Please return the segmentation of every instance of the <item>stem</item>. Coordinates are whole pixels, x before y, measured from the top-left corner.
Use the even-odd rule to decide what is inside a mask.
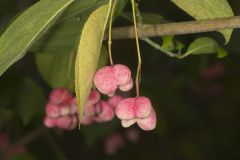
[[[174,57],[177,58],[178,56],[179,55],[168,51],[163,48],[157,43],[148,38],[141,38],[141,40],[145,41],[147,43],[151,46],[160,51],[164,53],[170,57]]]
[[[138,27],[138,35],[140,38],[149,37],[157,37],[167,35],[182,35],[187,34],[198,33],[216,31],[224,29],[229,29],[240,28],[240,16],[232,16],[234,17],[220,18],[205,20],[193,21],[183,22],[171,23],[152,25],[143,24]],[[135,38],[135,31],[134,27],[130,26],[126,27],[122,27],[114,28],[112,31],[111,36],[112,34],[112,39],[130,39]],[[107,39],[105,35],[105,40]]]
[[[118,0],[113,0],[113,3],[111,7],[110,17],[109,26],[109,30],[108,41],[108,45],[109,57],[111,65],[113,65],[112,52],[112,47],[111,49],[112,43],[112,28],[113,18],[114,12],[116,5],[116,1]]]
[[[134,28],[136,43],[137,49],[138,61],[138,65],[137,70],[135,84],[136,82],[136,94],[137,98],[139,96],[140,84],[140,79],[141,65],[142,61],[141,59],[141,55],[139,43],[138,32],[137,28],[136,15],[135,4],[136,6],[135,1],[136,0],[131,0],[132,6],[133,20],[134,24]]]

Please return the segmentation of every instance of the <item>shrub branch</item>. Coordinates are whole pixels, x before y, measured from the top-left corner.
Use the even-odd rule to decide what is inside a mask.
[[[234,17],[220,18],[205,20],[194,21],[182,22],[170,23],[153,25],[143,24],[138,26],[138,30],[139,38],[151,37],[155,37],[169,35],[180,35],[196,33],[208,32],[221,30],[225,29],[229,29],[240,28],[240,16],[232,16]],[[114,28],[112,31],[112,39],[131,39],[135,38],[134,28],[133,26],[129,26],[127,27],[122,27]],[[105,41],[109,35],[105,35]]]

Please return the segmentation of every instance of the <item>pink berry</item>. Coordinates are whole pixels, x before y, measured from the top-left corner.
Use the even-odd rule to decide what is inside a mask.
[[[56,117],[60,116],[60,110],[59,106],[56,105],[52,103],[47,103],[46,108],[46,112],[48,117],[52,118],[56,118]]]
[[[72,121],[70,126],[69,129],[70,130],[72,130],[76,128],[78,123],[78,119],[76,115],[72,116],[71,117]]]
[[[63,104],[68,102],[72,99],[72,95],[68,90],[61,88],[57,88],[59,89],[55,89],[50,93],[49,97],[49,101],[54,104]]]
[[[115,109],[116,116],[120,119],[123,120],[129,120],[135,118],[135,98],[127,98],[123,100],[122,100],[117,106]]]
[[[97,103],[100,99],[100,94],[97,90],[93,90],[90,92],[90,96],[89,94],[87,105],[93,105]]]
[[[127,128],[134,124],[137,120],[136,118],[132,118],[134,119],[126,120],[121,120],[121,123],[124,128]]]
[[[57,127],[64,129],[68,129],[70,126],[72,121],[71,116],[61,116],[63,117],[58,117],[57,119],[57,123],[56,121],[57,125],[56,123]]]
[[[113,110],[109,105],[108,103],[104,101],[101,101],[96,105],[96,109],[100,112],[96,115],[95,120],[98,122],[105,122],[109,121],[113,119],[115,114]]]
[[[153,130],[156,126],[156,114],[153,108],[152,111],[148,117],[147,118],[139,119],[137,121],[138,126],[142,129],[146,131]]]
[[[64,106],[60,106],[60,112],[61,116],[65,116],[70,114],[71,113],[70,106],[66,105]]]
[[[87,105],[86,107],[85,105],[84,111],[84,115],[89,116],[94,116],[96,113],[97,112],[96,109],[95,105]]]
[[[131,78],[126,84],[118,86],[120,87],[118,88],[122,91],[128,91],[132,89],[133,85],[133,81]]]
[[[77,100],[75,96],[71,101],[70,104],[70,112],[73,116],[73,114],[77,114],[78,113],[77,102]]]
[[[110,106],[114,109],[115,109],[115,108],[120,102],[121,101],[124,99],[120,96],[115,96],[117,95],[110,97],[107,101]]]
[[[149,99],[145,97],[138,97],[137,99],[136,97],[135,106],[136,104],[135,113],[137,118],[146,118],[151,113],[152,109],[152,107],[151,103]]]
[[[44,121],[44,125],[49,128],[53,128],[57,123],[57,119],[55,118],[53,118],[45,117]]]
[[[93,123],[94,122],[94,118],[92,116],[88,116],[84,115],[81,117],[80,123],[83,125],[89,125]]]
[[[120,85],[124,85],[130,81],[131,77],[131,73],[130,69],[126,66],[121,64],[117,64],[113,66],[113,68],[114,74],[117,80],[117,84]]]
[[[116,91],[117,87],[117,80],[114,74],[114,72],[112,68],[113,67],[107,66],[104,67],[98,70],[95,74],[94,79],[94,83],[95,85],[101,93],[105,94],[109,95],[107,94],[112,94]]]

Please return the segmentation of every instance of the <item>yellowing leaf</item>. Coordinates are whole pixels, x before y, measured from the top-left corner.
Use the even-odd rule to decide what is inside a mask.
[[[193,17],[198,20],[209,19],[225,17],[230,17],[234,15],[232,10],[230,6],[227,1],[228,0],[170,0],[174,3],[180,8]],[[228,43],[231,37],[232,31],[234,30],[230,29],[226,29],[228,30],[224,30],[218,31],[222,33],[226,41],[226,43]]]
[[[112,0],[110,0],[109,3],[101,6],[97,9],[90,15],[83,28],[81,38],[80,36],[80,40],[75,66],[75,87],[76,95],[78,103],[78,107],[80,115],[81,116],[83,112],[88,96],[92,87],[92,83],[94,74],[96,70],[98,62],[104,34],[109,15],[112,2]]]

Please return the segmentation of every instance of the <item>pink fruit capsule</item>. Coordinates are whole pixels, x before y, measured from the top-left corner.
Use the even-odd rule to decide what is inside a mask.
[[[120,96],[115,95],[115,96],[110,97],[107,101],[108,105],[109,104],[114,110],[115,108],[120,102],[121,101],[124,99]]]
[[[119,86],[119,88],[120,90],[126,92],[124,91],[128,91],[132,89],[133,85],[133,81],[131,78],[126,84],[122,85]]]
[[[153,130],[156,126],[156,114],[153,108],[152,111],[148,117],[142,119],[138,118],[140,119],[137,119],[137,123],[140,128],[146,131],[148,131]]]
[[[49,102],[50,103],[47,103],[45,111],[46,111],[47,116],[51,118],[55,118],[60,116],[60,110],[59,106],[58,106],[54,104]]]
[[[94,118],[91,116],[89,116],[83,115],[80,120],[80,123],[83,125],[89,125],[93,123],[94,122]]]
[[[76,114],[78,113],[77,104],[77,100],[75,96],[71,101],[70,104],[70,114],[73,114],[71,115]]]
[[[96,106],[94,105],[87,105],[86,107],[85,105],[84,111],[84,115],[89,116],[94,116],[95,115],[97,111],[96,110]]]
[[[71,116],[72,121],[70,126],[69,129],[70,130],[72,130],[76,128],[78,123],[78,119],[76,115],[72,115],[74,116]]]
[[[64,129],[68,129],[70,126],[72,121],[71,116],[61,116],[63,117],[58,117],[57,119],[57,123],[56,121],[57,125],[56,123],[57,127]]]
[[[94,79],[94,83],[97,88],[101,93],[106,94],[112,94],[116,91],[117,87],[117,80],[114,74],[112,67],[108,66],[106,66],[98,70],[95,74]]]
[[[49,128],[51,128],[55,127],[57,123],[57,119],[55,118],[53,118],[45,117],[44,121],[44,125]]]
[[[113,66],[113,68],[114,74],[117,80],[117,85],[124,85],[130,81],[131,77],[131,73],[130,69],[126,66],[121,64],[117,64]]]
[[[90,96],[89,94],[87,105],[93,105],[97,103],[100,99],[100,94],[97,90],[93,90],[90,92]]]
[[[123,120],[129,120],[135,118],[135,98],[127,98],[123,100],[122,100],[117,106],[115,109],[116,116],[120,119]]]
[[[97,122],[105,122],[109,121],[113,119],[115,114],[113,110],[106,101],[101,101],[96,105],[96,109],[100,112],[96,115],[95,120]]]
[[[68,106],[60,106],[60,112],[61,116],[66,116],[70,114],[71,114],[70,106],[66,105]]]
[[[55,89],[50,93],[49,97],[49,101],[54,104],[64,104],[68,102],[72,99],[72,95],[68,90],[61,88],[57,88],[59,89]]]
[[[127,128],[134,124],[137,120],[136,118],[132,118],[134,119],[126,120],[121,120],[121,123],[124,128]]]
[[[137,97],[135,103],[136,107],[135,109],[135,113],[137,118],[146,118],[150,114],[152,110],[152,106],[150,101],[149,98],[143,97]]]

